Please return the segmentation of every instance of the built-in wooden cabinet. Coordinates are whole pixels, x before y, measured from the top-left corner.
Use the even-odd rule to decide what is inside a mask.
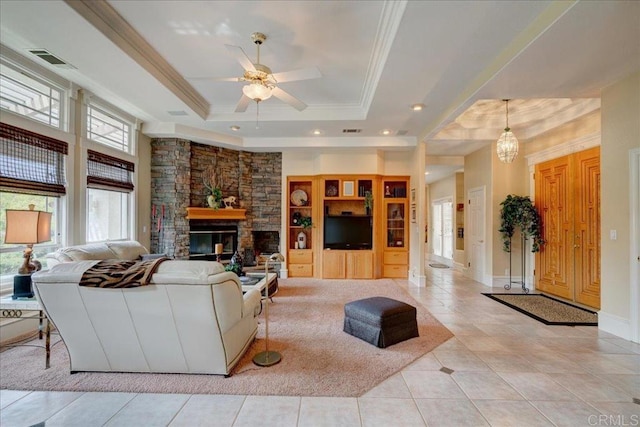
[[[383,277],[407,277],[408,269],[409,209],[408,196],[409,178],[405,176],[384,177],[377,175],[320,175],[316,176],[291,176],[287,178],[287,258],[289,277],[317,277],[337,279],[369,279]],[[369,227],[371,234],[369,241],[358,241],[356,246],[325,242],[325,231],[330,229],[329,225],[335,218],[350,219],[354,223]],[[309,229],[302,226],[304,218],[310,218],[313,225]],[[299,237],[304,232],[304,248]],[[348,231],[354,227],[342,227]]]
[[[338,279],[342,278],[351,279],[369,279],[374,278],[374,254],[372,250],[325,250],[323,253],[323,278],[332,279]]]
[[[289,277],[313,277],[313,250],[292,249],[288,251],[289,269]]]
[[[287,213],[287,248],[289,277],[314,277],[314,272],[314,246],[316,238],[314,228],[317,216],[314,212],[314,194],[316,186],[316,178],[309,176],[289,177],[287,181],[288,194]]]
[[[409,177],[394,177],[382,180],[382,191],[383,197],[382,222],[384,227],[383,269],[382,273],[383,277],[406,278],[408,275],[408,250],[409,246],[408,237],[409,237],[408,226],[410,220],[409,215],[408,191],[409,181]]]

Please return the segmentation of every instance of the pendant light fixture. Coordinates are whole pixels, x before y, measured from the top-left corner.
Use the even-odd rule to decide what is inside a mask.
[[[508,105],[509,99],[504,99],[506,107],[506,126],[503,133],[502,133],[497,142],[497,153],[499,160],[505,163],[511,163],[516,157],[518,153],[518,141],[514,134],[511,131],[509,127],[508,116]]]

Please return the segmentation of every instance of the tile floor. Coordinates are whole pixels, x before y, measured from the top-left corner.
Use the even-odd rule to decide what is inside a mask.
[[[426,288],[409,287],[406,281],[397,281],[454,333],[454,337],[359,398],[325,398],[311,397],[100,393],[0,391],[0,426],[5,427],[42,425],[53,426],[370,426],[640,426],[640,405],[633,402],[633,398],[640,398],[640,345],[623,340],[592,327],[546,326],[481,295],[489,289],[450,269],[433,269],[428,267]],[[454,372],[448,373],[441,371],[444,366]]]

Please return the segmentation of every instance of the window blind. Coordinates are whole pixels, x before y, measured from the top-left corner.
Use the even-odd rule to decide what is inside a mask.
[[[66,142],[15,127],[5,123],[0,123],[0,188],[5,191],[29,193],[60,196],[66,193],[65,169],[64,167],[65,157],[68,153],[68,146]]]
[[[99,188],[127,192],[133,191],[134,187],[132,180],[132,175],[134,171],[134,163],[91,150],[88,150],[87,175],[87,186],[91,188]]]

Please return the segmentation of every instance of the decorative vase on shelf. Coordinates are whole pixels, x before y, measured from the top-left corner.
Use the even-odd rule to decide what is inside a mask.
[[[298,235],[297,240],[298,245],[298,249],[304,249],[306,248],[306,244],[307,238],[305,233],[301,231]]]

